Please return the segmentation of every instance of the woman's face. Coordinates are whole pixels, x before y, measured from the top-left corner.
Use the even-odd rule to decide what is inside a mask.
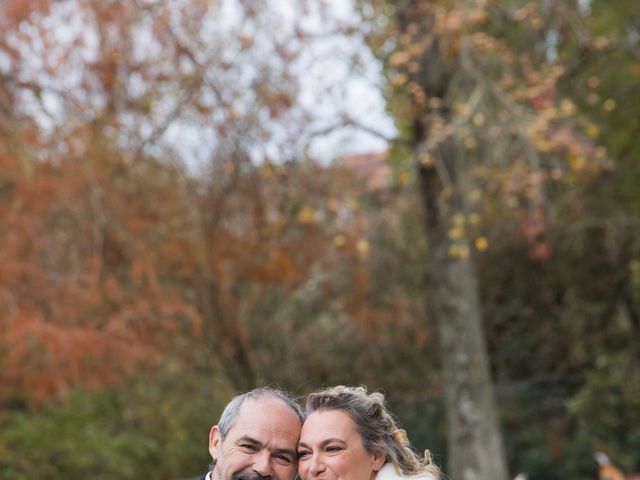
[[[384,454],[370,454],[364,447],[362,439],[349,415],[341,410],[328,410],[313,412],[303,424],[298,449],[299,456],[298,473],[302,480],[372,480],[384,462]]]

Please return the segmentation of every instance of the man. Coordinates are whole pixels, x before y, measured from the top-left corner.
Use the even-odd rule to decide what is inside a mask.
[[[202,480],[292,480],[296,474],[297,462],[297,445],[303,420],[302,412],[300,406],[284,392],[268,388],[260,388],[235,397],[225,408],[217,425],[212,426],[209,437],[209,451],[213,460],[210,471]]]

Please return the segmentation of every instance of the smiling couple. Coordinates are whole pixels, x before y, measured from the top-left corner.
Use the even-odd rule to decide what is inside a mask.
[[[213,459],[209,473],[200,480],[293,480],[297,472],[301,480],[439,480],[439,473],[426,454],[424,460],[415,453],[404,431],[400,428],[387,408],[382,393],[368,393],[364,387],[337,386],[308,394],[304,410],[285,392],[268,388],[260,388],[235,397],[225,408],[217,425],[212,427],[209,438],[209,451]]]

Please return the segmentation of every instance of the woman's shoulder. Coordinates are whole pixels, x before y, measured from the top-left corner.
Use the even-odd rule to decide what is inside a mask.
[[[378,472],[376,476],[376,480],[437,480],[437,478],[428,472],[421,473],[414,475],[409,476],[407,475],[403,475],[400,471],[394,464],[390,463],[386,463]]]

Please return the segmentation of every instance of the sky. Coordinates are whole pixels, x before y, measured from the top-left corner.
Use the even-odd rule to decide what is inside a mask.
[[[380,62],[374,57],[361,35],[348,36],[336,35],[313,43],[305,56],[305,68],[299,72],[306,79],[302,82],[306,87],[302,96],[304,104],[318,106],[316,123],[318,132],[339,122],[341,117],[348,118],[388,138],[393,137],[395,130],[392,119],[385,111],[385,101],[382,94],[383,79]],[[335,130],[314,140],[310,149],[312,155],[328,161],[337,154],[360,153],[384,150],[388,143],[362,129],[347,127]],[[325,17],[333,17],[333,21],[345,27],[358,24],[359,18],[349,0],[324,0],[327,12]],[[321,14],[311,11],[306,23],[311,31],[317,31],[321,35],[323,31],[331,30],[331,22],[324,22]],[[292,3],[283,1],[282,5]]]
[[[251,128],[245,128],[247,136],[238,140],[246,143],[254,158],[286,161],[307,156],[326,163],[345,154],[378,151],[386,148],[387,142],[365,130],[375,131],[388,138],[395,134],[393,120],[386,114],[382,88],[381,66],[371,53],[358,29],[359,16],[350,0],[208,0],[214,6],[203,18],[189,18],[188,0],[138,0],[139,5],[160,5],[173,10],[170,29],[180,38],[186,26],[197,22],[199,37],[182,39],[191,44],[203,63],[225,61],[235,65],[230,71],[207,70],[208,81],[221,87],[238,113],[239,131],[243,131],[242,117],[257,119],[269,132],[269,136],[251,137]],[[105,107],[97,85],[94,94],[85,87],[96,79],[88,79],[82,72],[96,61],[100,40],[86,9],[78,8],[80,0],[58,0],[53,4],[50,15],[33,22],[23,22],[18,33],[8,40],[21,52],[20,65],[12,65],[0,49],[0,73],[15,70],[21,81],[38,83],[43,88],[38,99],[29,88],[22,91],[20,102],[22,110],[38,122],[43,132],[55,135],[56,129],[69,128],[74,114],[80,121]],[[159,154],[166,149],[195,172],[214,155],[219,144],[215,130],[216,124],[231,121],[220,115],[204,118],[187,109],[168,123],[159,137],[145,146],[147,154]],[[139,97],[152,93],[155,100],[149,118],[123,113],[121,141],[125,143],[153,137],[155,125],[169,118],[183,100],[176,86],[150,85],[134,73],[125,79],[128,95]],[[287,77],[297,108],[274,120],[256,108],[255,85],[265,75],[274,84]],[[131,57],[142,61],[153,59],[161,67],[166,52],[154,36],[153,25],[142,17],[136,25]],[[283,47],[292,51],[291,61],[278,63],[276,52]],[[247,5],[255,5],[259,12],[250,22],[241,14]],[[200,101],[215,105],[214,95],[204,90]],[[179,67],[186,76],[194,66],[186,63]],[[247,37],[252,39],[251,47],[240,46]],[[345,124],[364,125],[364,130]],[[37,22],[45,26],[44,30],[36,27]],[[47,42],[57,48],[44,47]]]

